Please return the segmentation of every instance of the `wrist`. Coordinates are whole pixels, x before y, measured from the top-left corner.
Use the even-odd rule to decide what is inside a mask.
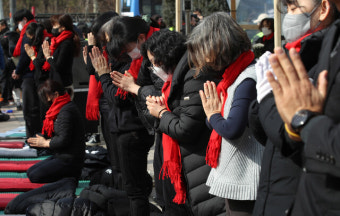
[[[215,112],[212,112],[208,114],[207,115],[207,119],[209,123],[210,121],[211,116],[213,116],[215,114],[221,113],[218,111]]]
[[[138,95],[138,93],[140,86],[136,84],[135,84],[131,86],[131,91],[130,92],[136,95]]]
[[[158,118],[160,119],[162,117],[163,113],[167,112],[167,108],[164,108],[160,110],[158,114]]]

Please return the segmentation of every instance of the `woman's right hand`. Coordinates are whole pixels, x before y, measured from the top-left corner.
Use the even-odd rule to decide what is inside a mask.
[[[25,44],[24,47],[27,54],[30,58],[33,56],[35,56],[35,52],[32,46],[31,46],[27,44]]]
[[[110,70],[106,59],[100,51],[98,47],[93,47],[90,53],[89,54],[91,61],[93,66],[97,72],[99,76],[102,76],[103,74],[110,73]]]
[[[96,41],[94,36],[92,32],[91,32],[87,34],[88,44],[90,46],[95,46],[96,45]]]
[[[43,53],[46,59],[47,59],[51,57],[51,52],[49,44],[49,42],[45,40],[42,45]]]
[[[216,84],[214,82],[206,81],[208,82],[204,83],[204,91],[200,90],[199,92],[204,110],[208,120],[209,121],[211,116],[214,114],[218,113],[222,113],[221,112],[223,101],[224,99],[222,93],[220,98],[219,96],[216,88]]]

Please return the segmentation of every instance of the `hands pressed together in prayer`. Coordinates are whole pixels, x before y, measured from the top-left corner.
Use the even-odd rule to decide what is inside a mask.
[[[42,136],[36,135],[36,137],[32,137],[27,140],[27,141],[30,145],[31,146],[33,147],[48,148],[50,147],[50,139],[46,139]]]
[[[290,58],[293,60],[291,62],[281,47],[275,49],[275,54],[271,55],[269,61],[277,78],[276,80],[271,72],[267,72],[268,80],[273,89],[276,105],[279,113],[283,121],[288,125],[290,125],[293,117],[296,112],[300,110],[309,110],[318,113],[322,113],[327,91],[327,71],[323,71],[319,74],[317,86],[316,87],[310,82],[309,77],[299,55],[294,48],[289,51]]]
[[[51,57],[51,52],[49,42],[45,40],[42,45],[43,53],[46,59],[47,59]]]
[[[140,86],[136,84],[134,77],[127,71],[125,71],[125,74],[115,71],[114,71],[110,73],[110,75],[113,81],[112,82],[113,84],[126,91],[134,94],[137,95],[139,90]]]
[[[149,111],[151,115],[157,118],[161,118],[162,114],[167,111],[167,108],[166,108],[164,96],[148,96],[146,99],[146,104]]]
[[[91,52],[89,54],[91,61],[93,66],[97,72],[99,76],[102,76],[103,74],[110,73],[110,69],[108,63],[106,59],[99,49],[98,47],[93,47]]]
[[[205,91],[201,90],[199,92],[204,110],[208,120],[209,121],[211,116],[214,114],[219,113],[221,113],[222,106],[224,99],[222,93],[221,93],[219,97],[216,87],[216,85],[214,82],[206,81],[208,82],[204,83],[204,90]]]

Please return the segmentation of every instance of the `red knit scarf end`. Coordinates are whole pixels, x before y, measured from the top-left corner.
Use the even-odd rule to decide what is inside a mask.
[[[43,134],[47,135],[48,137],[52,137],[54,130],[54,122],[49,120],[50,119],[45,119],[43,123],[43,127],[42,130]]]
[[[118,88],[115,96],[119,96],[121,99],[125,100],[127,98],[128,92],[123,90],[119,88]]]
[[[216,168],[218,164],[218,160],[221,148],[221,146],[220,144],[222,140],[221,141],[221,136],[217,136],[219,135],[215,132],[217,134],[216,141],[217,142],[212,142],[210,141],[207,148],[206,153],[206,162],[210,167],[215,168]]]
[[[171,161],[165,161],[163,164],[160,174],[160,176],[162,172],[162,179],[164,179],[166,177],[170,178],[171,182],[174,186],[174,187],[176,194],[173,200],[174,203],[180,204],[184,204],[186,199],[186,191],[184,183],[181,176],[181,168],[178,164],[178,163]]]
[[[86,108],[86,119],[90,121],[94,121],[99,120],[99,104],[93,104],[87,103]]]

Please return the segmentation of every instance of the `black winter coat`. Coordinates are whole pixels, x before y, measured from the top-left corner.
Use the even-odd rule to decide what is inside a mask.
[[[148,60],[144,60],[136,82],[137,84],[141,86],[138,91],[138,94],[135,101],[136,103],[136,108],[138,112],[140,118],[143,124],[148,131],[150,135],[154,135],[155,134],[154,125],[156,118],[152,116],[147,108],[146,103],[146,97],[150,95],[153,96],[161,96],[161,90],[164,83],[164,81],[158,77],[158,76],[151,72],[148,68],[151,64]]]
[[[203,90],[203,84],[208,80],[218,83],[222,77],[216,77],[214,73],[208,74],[200,74],[194,78],[195,70],[190,70],[188,63],[187,52],[179,62],[174,72],[172,82],[170,93],[168,99],[168,105],[171,112],[165,112],[159,122],[157,129],[160,132],[164,133],[177,140],[179,143],[182,159],[182,172],[185,179],[187,190],[187,199],[186,203],[192,211],[193,215],[214,216],[221,214],[225,214],[225,200],[208,193],[209,189],[205,184],[211,169],[205,162],[205,155],[207,146],[211,132],[207,127],[205,123],[206,116],[204,112],[199,94],[199,90]],[[157,140],[160,141],[159,136]],[[157,133],[158,136],[161,134]]]
[[[254,216],[259,216],[266,215],[270,216],[274,215],[278,216],[287,215],[293,206],[301,172],[301,153],[299,149],[289,152],[285,150],[290,144],[290,140],[286,139],[286,135],[283,122],[277,110],[272,92],[258,104],[256,100],[251,104],[249,112],[249,124],[255,136],[261,143],[265,145],[265,150],[263,155],[258,193],[253,213]],[[318,60],[318,54],[320,51],[323,38],[327,30],[323,30],[313,34],[302,41],[300,53],[301,58],[305,65],[307,70],[311,69],[315,65]],[[308,76],[312,77],[315,75],[311,72]]]
[[[63,41],[62,41],[54,52],[52,57],[47,60],[50,65],[51,65],[50,72],[50,78],[63,84],[64,87],[69,86],[73,84],[72,66],[73,64],[74,52],[75,46],[72,38],[70,38]]]
[[[117,91],[118,87],[113,84],[111,79],[110,74],[103,74],[100,78],[100,80],[105,97],[109,102],[112,108],[112,111],[109,116],[111,120],[110,123],[110,132],[115,133],[126,132],[140,130],[146,130],[138,116],[138,113],[136,109],[133,95],[129,93],[126,98],[127,99],[123,99],[119,96],[116,96]],[[124,71],[129,69],[129,63],[123,69],[118,72],[124,73]]]
[[[326,35],[322,45],[323,48],[319,56],[319,61],[315,70],[315,80],[318,76],[318,74],[324,70],[328,70],[328,81],[327,94],[324,106],[323,114],[312,118],[302,130],[300,134],[304,144],[303,152],[304,168],[301,177],[292,216],[305,215],[311,216],[322,215],[340,215],[340,189],[339,185],[340,179],[340,168],[339,164],[340,158],[339,152],[340,148],[339,139],[340,141],[340,114],[339,110],[340,94],[340,20],[337,20],[331,27]]]
[[[50,142],[50,149],[54,151],[56,157],[63,159],[74,159],[75,162],[83,163],[85,155],[85,131],[84,126],[83,119],[77,106],[74,102],[71,101],[62,107],[54,123],[54,134]]]

